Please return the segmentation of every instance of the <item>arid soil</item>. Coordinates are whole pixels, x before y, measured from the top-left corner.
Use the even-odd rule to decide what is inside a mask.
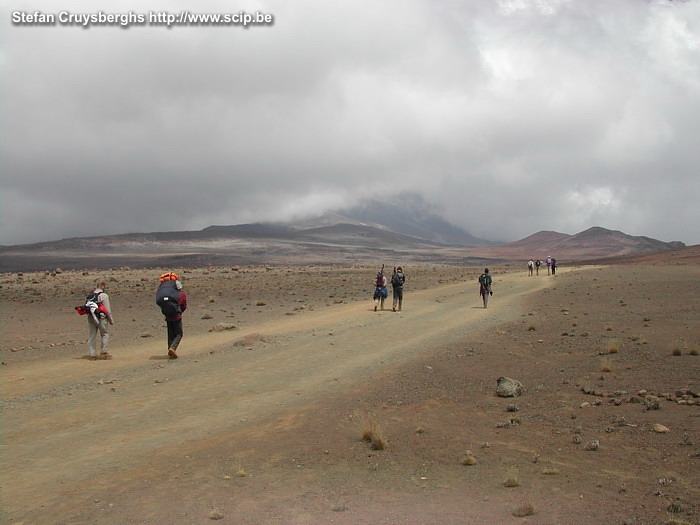
[[[481,308],[476,279],[482,268],[408,265],[404,309],[374,312],[371,296],[375,267],[246,267],[178,268],[189,302],[179,360],[167,360],[164,321],[153,300],[160,269],[10,274],[0,276],[2,347],[2,523],[22,524],[232,523],[241,524],[433,524],[624,524],[700,523],[700,263],[693,259],[676,265],[638,264],[560,268],[556,276],[528,277],[524,268],[493,267],[494,293],[488,309]],[[87,361],[87,321],[72,310],[98,280],[106,280],[116,322],[112,328],[111,361]],[[497,397],[496,380],[505,375],[524,385],[521,397]]]

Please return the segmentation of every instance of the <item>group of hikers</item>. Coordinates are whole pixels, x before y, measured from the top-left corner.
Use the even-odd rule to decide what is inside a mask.
[[[101,282],[88,295],[84,304],[74,308],[78,313],[87,316],[89,335],[88,340],[89,360],[108,360],[113,358],[107,348],[109,341],[109,325],[114,325],[109,296],[105,291],[105,283]],[[161,274],[156,294],[156,302],[165,318],[167,330],[167,341],[168,347],[167,354],[169,359],[178,359],[177,350],[183,336],[182,314],[187,308],[187,297],[178,276],[174,271]],[[100,354],[97,353],[97,347],[98,333],[100,337]]]
[[[381,269],[377,274],[374,281],[375,288],[373,296],[374,302],[374,312],[379,308],[384,311],[384,303],[388,295],[387,284],[391,283],[393,295],[393,301],[392,312],[402,311],[403,295],[403,287],[406,279],[401,266],[395,267],[390,282],[384,273],[384,264]]]
[[[74,308],[78,313],[87,317],[88,327],[88,360],[110,360],[113,356],[108,352],[109,334],[109,326],[114,324],[109,295],[105,291],[105,282],[100,282],[87,296],[84,304]],[[183,337],[182,313],[187,309],[187,298],[177,273],[170,271],[160,275],[155,301],[165,318],[167,330],[167,355],[169,359],[178,359],[177,349]],[[392,312],[398,312],[402,310],[404,293],[403,289],[406,277],[401,266],[395,267],[390,280],[384,273],[384,264],[374,279],[374,311],[384,310],[384,303],[388,296],[387,286],[391,283],[393,299]],[[492,278],[487,267],[478,279],[480,296],[485,309],[488,305],[489,297],[493,295],[492,286]],[[548,258],[548,266],[554,274],[555,260]],[[100,352],[98,353],[98,335]]]
[[[538,258],[533,261],[532,257],[527,263],[528,271],[528,276],[539,275],[540,267],[544,264],[547,268],[547,275],[555,275],[557,266],[556,259],[548,255],[544,262]]]
[[[384,302],[388,295],[387,285],[391,283],[393,295],[393,301],[392,312],[402,311],[403,295],[403,288],[406,278],[401,266],[395,267],[390,282],[384,273],[384,264],[382,267],[375,277],[374,283],[375,289],[373,294],[374,306],[374,311],[380,310],[384,310]],[[493,295],[492,286],[493,281],[488,269],[487,267],[478,279],[479,285],[479,294],[483,302],[483,307],[487,309],[489,297]]]

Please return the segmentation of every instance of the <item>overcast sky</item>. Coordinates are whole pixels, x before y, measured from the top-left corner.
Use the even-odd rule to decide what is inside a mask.
[[[0,244],[16,244],[95,234],[199,229],[209,225],[292,219],[406,191],[420,193],[451,222],[482,238],[511,241],[544,229],[573,234],[595,225],[669,241],[700,242],[700,0],[405,0],[334,2],[325,0],[145,1],[8,0],[1,8],[0,65],[2,108],[0,115]],[[131,25],[101,26],[13,24],[13,13],[73,14],[166,12],[174,15],[185,9],[194,13],[262,12],[274,16],[273,24],[245,27]]]

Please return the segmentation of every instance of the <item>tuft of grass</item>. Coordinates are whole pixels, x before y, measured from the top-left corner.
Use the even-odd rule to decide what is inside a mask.
[[[682,354],[682,350],[679,348],[675,348],[674,350],[673,348],[672,355],[675,356],[681,356]]]
[[[513,511],[513,515],[517,517],[524,517],[533,515],[535,512],[535,507],[532,503],[528,503],[517,508]]]
[[[373,414],[368,414],[356,412],[353,417],[359,429],[362,440],[369,443],[372,450],[383,450],[387,444],[387,440]]]
[[[605,327],[605,331],[611,331],[613,330],[612,325],[608,324]]]
[[[240,463],[239,462],[236,466],[236,476],[239,477],[245,477],[248,475],[247,474],[242,464]]]
[[[612,371],[612,362],[608,359],[605,359],[601,360],[601,371],[604,372],[608,373]]]
[[[554,475],[558,475],[559,473],[558,469],[551,467],[547,467],[549,468],[546,468],[541,472],[545,475],[553,476]]]
[[[372,450],[384,450],[387,444],[387,440],[383,434],[381,428],[377,425],[375,429],[370,442],[370,446]]]
[[[530,324],[528,327],[528,331],[536,331],[536,326],[534,324]]]
[[[697,356],[699,353],[697,349],[693,349],[689,351],[689,353],[690,355]]]
[[[470,450],[467,450],[461,462],[462,465],[469,466],[475,465],[477,462],[476,458]]]
[[[610,338],[606,340],[605,347],[606,353],[614,354],[618,353],[621,348],[622,344],[621,340],[617,338]]]
[[[516,469],[509,470],[503,483],[504,486],[509,488],[516,487],[520,486],[520,482],[518,477],[518,473]]]

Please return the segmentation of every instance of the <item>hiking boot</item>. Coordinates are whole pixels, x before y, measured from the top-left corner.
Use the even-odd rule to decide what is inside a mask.
[[[177,359],[178,357],[174,349],[170,348],[168,350],[168,355],[169,359]]]
[[[113,356],[110,354],[106,352],[99,354],[99,359],[102,360],[111,360]]]
[[[377,305],[374,306],[374,310],[376,313],[377,309]]]
[[[396,312],[396,310],[397,312],[396,307],[394,307],[392,308],[393,312]]]

